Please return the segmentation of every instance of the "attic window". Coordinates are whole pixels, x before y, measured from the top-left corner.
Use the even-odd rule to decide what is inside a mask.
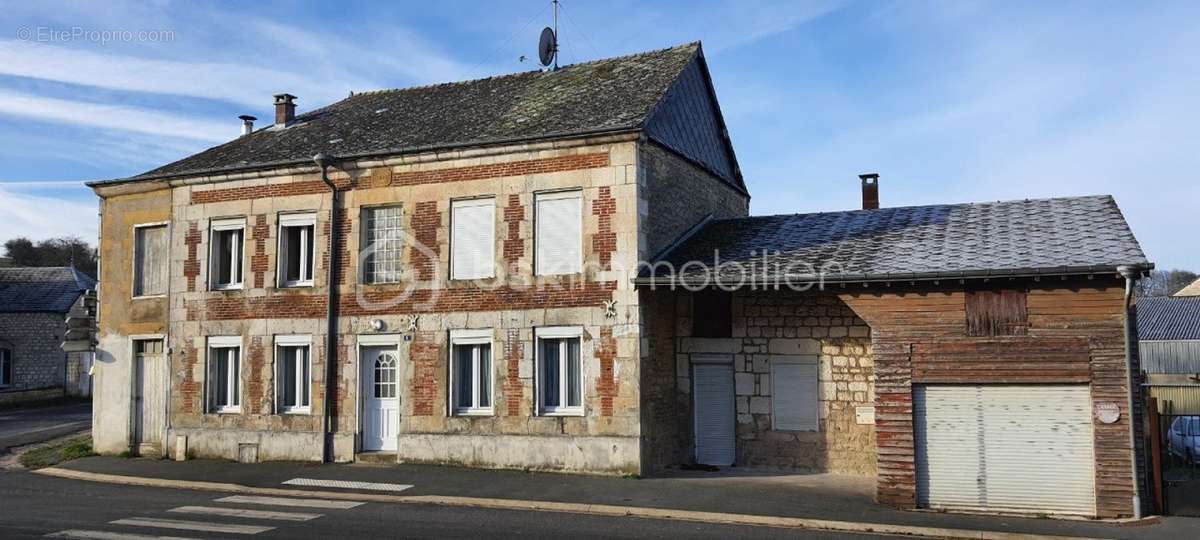
[[[976,337],[1026,335],[1028,328],[1027,295],[1025,291],[1007,290],[995,291],[991,290],[967,291],[965,301],[967,335]]]

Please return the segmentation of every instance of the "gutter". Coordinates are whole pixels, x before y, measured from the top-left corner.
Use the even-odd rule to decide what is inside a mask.
[[[331,192],[329,251],[329,265],[327,275],[327,316],[325,369],[325,392],[323,398],[323,447],[322,460],[327,463],[334,462],[334,427],[332,423],[332,398],[336,393],[337,339],[338,335],[337,316],[338,273],[339,267],[338,254],[339,192],[337,187],[329,178],[327,169],[335,163],[335,158],[323,153],[319,153],[312,158],[320,169],[322,180]]]
[[[869,284],[876,283],[889,285],[910,282],[935,282],[949,280],[973,280],[1063,277],[1089,276],[1099,274],[1120,274],[1124,266],[1104,265],[1090,266],[991,270],[940,271],[867,274],[836,274],[822,278],[813,275],[751,276],[738,284],[742,287],[767,287],[784,286],[789,282],[796,285],[809,284],[835,284],[844,286],[848,284]],[[708,284],[715,284],[711,274],[687,274],[689,275],[642,276],[632,279],[636,286],[686,286],[708,280]],[[1152,263],[1128,266],[1139,273],[1154,268]],[[737,278],[725,278],[735,282]]]

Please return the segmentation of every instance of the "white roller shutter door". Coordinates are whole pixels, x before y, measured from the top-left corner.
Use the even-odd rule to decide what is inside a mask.
[[[819,409],[818,356],[771,356],[772,412],[773,429],[783,431],[817,431],[819,427]]]
[[[495,239],[494,198],[453,201],[452,203],[451,264],[451,279],[470,279],[489,278],[494,276]]]
[[[733,366],[728,363],[697,363],[693,365],[694,388],[694,408],[695,446],[696,462],[709,465],[732,465],[735,460],[735,444]]]
[[[541,275],[571,274],[580,272],[582,264],[582,197],[579,191],[540,194],[537,196],[535,241],[536,245],[536,274]]]
[[[940,385],[914,387],[913,405],[917,476],[918,505],[929,508],[1095,515],[1095,468],[1090,391],[1087,385]]]

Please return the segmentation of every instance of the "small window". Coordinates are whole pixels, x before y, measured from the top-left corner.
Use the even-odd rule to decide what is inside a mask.
[[[0,348],[0,387],[4,387],[12,385],[12,357],[11,350],[6,348]]]
[[[241,338],[237,336],[230,337],[215,337],[209,338],[209,368],[208,372],[209,406],[210,412],[223,413],[233,413],[240,412],[240,364]]]
[[[167,254],[168,238],[166,225],[135,227],[134,278],[133,296],[137,297],[156,296],[165,294],[167,285]]]
[[[772,422],[772,429],[779,431],[819,431],[819,403],[818,356],[771,356],[769,361],[771,366]]]
[[[580,355],[582,330],[578,328],[551,328],[538,330],[538,360],[539,402],[541,413],[551,415],[582,415],[582,383],[583,375]]]
[[[278,412],[286,414],[306,413],[310,412],[311,363],[310,359],[311,339],[307,336],[277,336],[276,341],[276,400]]]
[[[582,264],[582,193],[578,191],[542,193],[536,196],[536,209],[535,218],[536,224],[535,243],[536,275],[555,275],[580,273]]]
[[[1026,335],[1028,327],[1027,296],[1024,291],[1008,290],[997,291],[981,290],[979,291],[968,291],[965,296],[965,306],[967,321],[967,335],[976,337]]]
[[[313,235],[315,227],[315,214],[288,214],[280,216],[279,248],[277,265],[279,274],[278,281],[281,287],[298,287],[313,286]]]
[[[712,338],[728,338],[732,336],[732,294],[718,289],[707,289],[698,291],[692,294],[693,309],[692,318],[694,337]]]
[[[492,414],[492,367],[491,330],[480,331],[451,331],[451,401],[453,414],[466,415],[478,414],[483,415]]]
[[[495,239],[494,198],[453,201],[452,205],[451,258],[451,279],[462,280],[489,278],[494,276]]]
[[[386,283],[399,283],[402,278],[402,257],[404,245],[402,227],[402,209],[399,205],[374,208],[364,208],[362,212],[363,236],[361,251],[363,253],[361,274],[365,283],[377,284]]]
[[[373,395],[375,399],[396,398],[396,388],[397,380],[396,375],[397,363],[394,354],[390,353],[385,353],[379,355],[375,362],[374,367],[375,374]]]
[[[210,273],[211,288],[215,290],[238,289],[242,287],[243,263],[244,251],[243,247],[245,223],[244,219],[231,219],[229,220],[213,220],[211,230]]]

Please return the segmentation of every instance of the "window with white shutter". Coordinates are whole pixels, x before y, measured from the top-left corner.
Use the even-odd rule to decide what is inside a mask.
[[[166,295],[167,275],[167,248],[168,244],[167,225],[157,225],[137,226],[134,230],[135,234],[134,279],[133,296],[139,297]]]
[[[772,428],[778,431],[819,431],[819,358],[815,356],[771,356]]]
[[[451,279],[472,279],[489,278],[494,276],[495,239],[494,198],[462,200],[452,202],[451,225]]]
[[[546,275],[572,274],[581,272],[582,262],[582,191],[568,191],[540,194],[536,196],[535,220],[536,224],[535,241],[536,275]]]

